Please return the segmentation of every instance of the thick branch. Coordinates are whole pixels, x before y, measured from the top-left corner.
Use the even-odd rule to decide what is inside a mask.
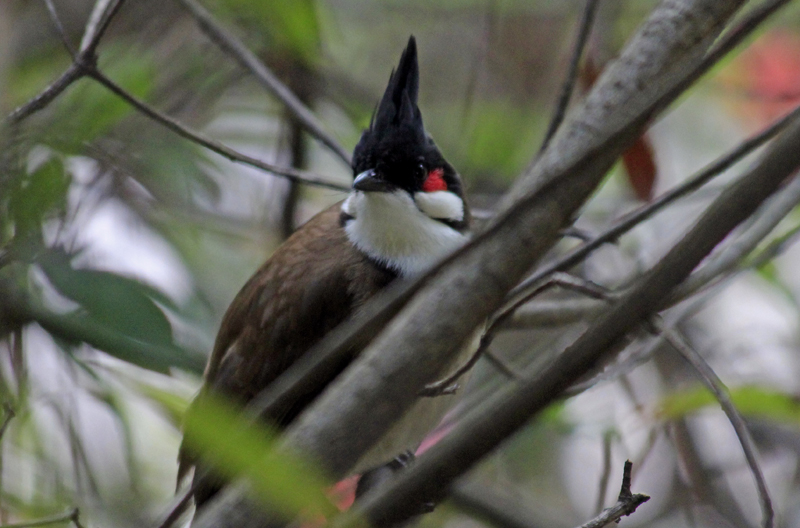
[[[672,289],[689,275],[693,268],[739,223],[748,217],[800,164],[800,151],[795,147],[800,141],[800,124],[796,124],[780,137],[751,171],[723,192],[701,218],[693,229],[609,311],[546,369],[524,382],[502,390],[481,408],[469,414],[453,432],[418,460],[416,465],[362,506],[362,513],[378,526],[402,517],[408,505],[420,500],[430,500],[442,494],[448,484],[554,400],[572,383],[584,375],[595,370],[608,360],[608,351],[626,335],[659,308]]]

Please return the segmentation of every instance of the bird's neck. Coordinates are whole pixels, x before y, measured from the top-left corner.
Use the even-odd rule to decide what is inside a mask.
[[[403,277],[412,277],[423,273],[468,241],[468,235],[423,213],[407,192],[399,190],[389,193],[353,192],[342,205],[342,211],[346,218],[344,228],[351,243],[370,258],[387,267],[396,271]]]

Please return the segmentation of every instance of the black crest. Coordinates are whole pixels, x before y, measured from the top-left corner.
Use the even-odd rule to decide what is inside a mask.
[[[392,73],[383,96],[371,120],[369,129],[365,130],[354,152],[353,160],[354,174],[376,167],[381,161],[404,164],[406,160],[397,158],[415,158],[430,147],[423,125],[421,113],[417,105],[419,89],[419,70],[415,38],[411,36],[396,68]]]

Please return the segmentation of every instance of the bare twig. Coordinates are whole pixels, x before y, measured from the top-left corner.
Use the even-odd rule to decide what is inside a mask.
[[[787,4],[792,0],[768,0],[754,8],[738,21],[736,21],[736,26],[723,34],[718,43],[709,50],[706,58],[701,65],[701,67],[713,65],[743,41],[768,18],[778,10]]]
[[[0,438],[1,440],[6,431],[11,421],[15,416],[15,412],[12,406],[7,402],[3,402],[3,409],[5,414],[2,425],[0,425]]]
[[[84,76],[85,74],[79,66],[73,63],[59,78],[41,92],[26,103],[14,110],[6,117],[6,121],[12,124],[18,123],[25,119],[34,113],[43,109],[48,105],[69,86],[74,82]]]
[[[39,94],[13,111],[6,117],[6,121],[12,124],[20,122],[34,113],[43,109],[47,106],[70,85],[87,74],[86,67],[94,67],[96,60],[96,49],[102,36],[124,0],[97,0],[94,6],[84,32],[78,54],[73,56],[73,62],[59,78]],[[54,9],[50,13],[55,14]],[[59,20],[56,16],[54,20]],[[57,26],[61,26],[57,21]]]
[[[162,522],[158,526],[158,528],[169,528],[184,514],[196,491],[196,485],[194,482],[189,490],[182,495],[180,499],[171,506],[168,513]]]
[[[252,73],[260,83],[282,102],[298,121],[307,131],[330,149],[349,166],[350,162],[350,154],[328,133],[324,129],[322,124],[315,116],[295,95],[287,86],[283,84],[265,64],[238,39],[219,24],[207,10],[194,0],[178,0],[190,12],[200,27],[222,50],[230,55],[243,67]]]
[[[632,461],[625,461],[621,490],[616,504],[605,510],[598,516],[590,521],[577,528],[601,528],[613,522],[618,522],[622,517],[630,515],[635,512],[638,507],[649,500],[649,496],[642,494],[635,494],[631,492],[631,477]]]
[[[327,188],[340,191],[348,191],[347,186],[329,181],[324,177],[308,172],[287,167],[276,166],[240,153],[220,143],[203,136],[196,132],[192,131],[174,119],[158,111],[151,106],[135,97],[95,68],[89,68],[85,73],[135,108],[141,113],[179,135],[205,147],[231,161],[242,163],[285,178],[295,182]]]
[[[502,374],[506,377],[511,380],[515,380],[519,379],[519,375],[501,358],[499,357],[490,350],[485,350],[484,355],[488,362],[498,370]]]
[[[44,0],[46,6],[51,19],[56,28],[58,34],[67,51],[74,61],[76,60],[77,56],[75,50],[70,42],[56,9],[53,0]]]
[[[79,520],[79,508],[75,508],[70,511],[62,514],[46,517],[40,519],[29,521],[2,525],[0,528],[32,528],[54,524],[62,523],[68,521],[72,522],[76,528],[83,528]]]
[[[558,273],[522,297],[513,301],[499,310],[497,314],[493,316],[488,328],[481,338],[478,348],[467,362],[450,375],[445,378],[432,383],[425,386],[421,392],[421,396],[437,396],[454,385],[460,377],[471,369],[488,349],[497,332],[514,313],[517,309],[532,298],[555,286],[577,292],[595,299],[605,299],[609,296],[607,290],[587,280],[572,276],[565,273]]]
[[[763,473],[758,462],[756,446],[742,417],[731,400],[726,387],[706,361],[686,340],[680,333],[673,329],[662,329],[665,338],[670,344],[693,368],[698,374],[704,384],[712,393],[722,408],[732,426],[741,445],[748,465],[755,481],[761,504],[762,512],[762,527],[771,528],[774,523],[774,512],[771,499]]]
[[[521,295],[548,276],[557,271],[564,271],[580,262],[601,245],[611,242],[676,200],[696,190],[709,181],[773,138],[800,117],[800,105],[785,116],[763,131],[740,144],[730,152],[715,161],[673,189],[667,192],[652,202],[644,205],[620,219],[612,226],[590,241],[579,246],[549,265],[543,267],[533,275],[522,282],[509,294],[509,299]]]
[[[556,107],[542,143],[539,152],[543,151],[547,147],[563,120],[576,83],[580,62],[588,39],[598,6],[600,0],[587,0],[582,15],[575,44],[572,53],[568,71],[563,82]]]
[[[83,59],[88,58],[94,58],[97,46],[112,20],[122,5],[124,0],[97,0],[94,5],[82,37],[79,49],[79,57]]]
[[[603,437],[602,444],[603,450],[602,467],[595,511],[599,514],[603,512],[603,506],[610,481],[611,475],[612,449],[612,435],[610,431],[606,431]]]

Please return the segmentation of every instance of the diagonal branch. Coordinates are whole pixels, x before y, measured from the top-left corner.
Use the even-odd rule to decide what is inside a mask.
[[[674,329],[661,329],[666,340],[695,370],[705,386],[710,390],[720,405],[732,426],[741,445],[748,465],[755,481],[761,504],[762,512],[762,527],[771,528],[774,524],[774,510],[765,479],[757,458],[755,443],[742,417],[731,400],[726,387],[710,366],[686,340],[683,336]]]
[[[559,271],[565,271],[585,259],[589,254],[602,245],[614,241],[637,225],[648,219],[675,201],[693,192],[775,137],[788,126],[800,118],[800,105],[789,113],[761,132],[741,143],[735,148],[657,199],[627,214],[598,236],[572,250],[552,263],[541,268],[534,274],[519,284],[508,296],[512,300],[525,294],[548,276]]]
[[[367,496],[360,510],[373,524],[380,525],[402,518],[408,505],[441,497],[449,483],[558,397],[571,383],[605,363],[620,340],[659,308],[671,290],[689,275],[692,270],[734,227],[752,214],[755,210],[800,164],[800,151],[795,147],[800,140],[800,124],[795,124],[780,137],[752,170],[724,191],[683,239],[612,308],[571,346],[559,356],[543,371],[516,385],[502,389],[488,402],[468,415],[454,431],[429,450],[414,466],[374,496]]]
[[[226,53],[232,57],[244,68],[252,73],[260,83],[285,105],[288,110],[309,133],[325,145],[335,154],[349,166],[350,162],[350,155],[324,128],[322,124],[311,111],[294,94],[286,85],[282,83],[266,65],[238,39],[219,24],[207,10],[194,0],[178,0],[194,18],[202,31]]]
[[[581,58],[590,34],[599,2],[599,0],[587,0],[579,26],[577,38],[572,53],[568,70],[561,88],[556,107],[539,151],[540,153],[545,150],[561,124],[565,115],[576,84]]]
[[[332,182],[324,177],[309,172],[287,167],[283,167],[267,163],[238,152],[222,144],[189,129],[174,119],[160,112],[123,89],[95,68],[86,69],[86,74],[128,103],[141,113],[179,135],[225,157],[231,161],[242,163],[285,178],[291,181],[342,191],[348,191],[348,186]]]
[[[10,113],[5,120],[12,125],[18,123],[47,106],[68,87],[73,83],[87,74],[86,67],[93,67],[96,62],[96,48],[114,16],[121,6],[124,0],[97,0],[95,3],[84,31],[78,54],[73,54],[65,36],[64,38],[65,44],[72,54],[73,62],[60,77],[39,94]],[[59,31],[64,33],[54,9],[50,9],[51,2],[47,3]]]
[[[33,528],[55,524],[63,523],[68,521],[73,523],[76,528],[82,528],[79,518],[79,508],[75,508],[70,511],[65,513],[42,518],[30,521],[2,525],[0,528]]]
[[[76,60],[77,56],[76,52],[69,40],[56,9],[53,0],[44,0],[50,17],[65,48],[73,60],[74,61]]]

